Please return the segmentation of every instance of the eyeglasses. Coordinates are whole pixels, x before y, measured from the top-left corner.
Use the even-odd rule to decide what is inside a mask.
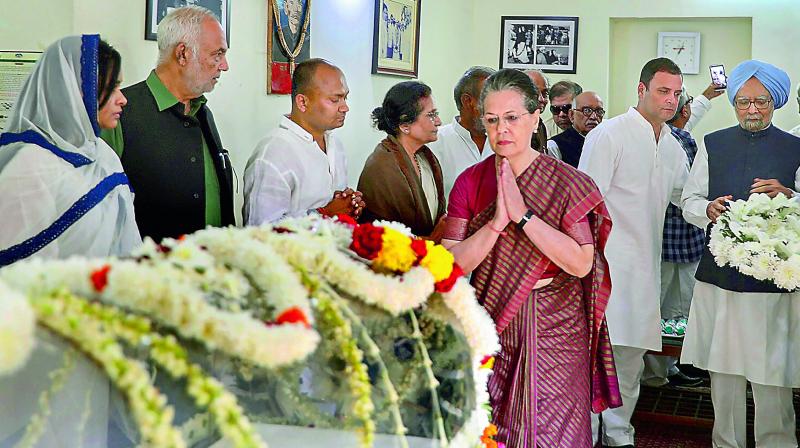
[[[693,96],[689,96],[687,101],[686,104],[691,104],[693,101]]]
[[[602,118],[605,114],[605,110],[602,108],[593,109],[593,108],[587,106],[582,108],[576,109],[577,111],[581,112],[584,116],[589,117],[593,114],[595,114],[598,118]]]
[[[487,128],[492,128],[497,127],[502,120],[508,127],[512,127],[519,123],[520,118],[525,115],[530,115],[529,111],[521,114],[515,114],[511,113],[507,114],[502,117],[495,115],[485,115],[482,119],[483,124]]]
[[[761,110],[768,109],[772,102],[771,98],[761,96],[751,100],[750,98],[740,97],[735,99],[734,103],[736,108],[740,110],[745,110],[749,109],[751,104],[754,104],[757,109]]]
[[[435,110],[425,114],[425,116],[431,120],[431,122],[435,123],[437,118],[439,118],[440,114],[441,113],[437,110]]]
[[[566,104],[562,105],[552,105],[550,106],[550,110],[553,115],[558,115],[562,113],[568,113],[571,108],[571,104]]]

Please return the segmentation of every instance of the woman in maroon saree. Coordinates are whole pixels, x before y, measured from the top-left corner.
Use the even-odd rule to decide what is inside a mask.
[[[471,167],[459,176],[451,193],[444,241],[465,271],[470,271],[479,301],[493,317],[502,344],[489,383],[494,422],[499,428],[498,438],[509,448],[592,447],[590,413],[621,405],[604,312],[612,285],[603,252],[612,224],[597,187],[589,177],[562,162],[532,150],[530,142],[539,120],[536,88],[526,75],[516,70],[502,70],[487,79],[481,98],[482,115],[495,156]]]

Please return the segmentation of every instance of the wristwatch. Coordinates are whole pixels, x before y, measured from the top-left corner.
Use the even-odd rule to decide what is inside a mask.
[[[534,215],[533,211],[529,209],[528,210],[521,218],[516,224],[517,228],[521,231],[524,231],[524,227]]]

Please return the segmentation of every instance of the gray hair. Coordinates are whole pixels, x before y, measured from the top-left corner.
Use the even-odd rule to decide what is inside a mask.
[[[480,113],[484,114],[484,103],[487,96],[491,93],[509,90],[515,91],[522,96],[525,109],[531,113],[535,112],[538,108],[538,99],[539,93],[537,87],[529,77],[523,72],[516,69],[501,69],[487,79],[481,94],[480,101]]]
[[[523,71],[527,75],[534,73],[539,74],[543,79],[545,83],[545,88],[548,92],[550,88],[550,82],[549,78],[545,75],[543,71],[539,69],[530,69],[526,70]]]
[[[570,94],[573,98],[583,92],[582,87],[577,83],[571,81],[565,80],[557,82],[550,88],[549,93],[549,98],[551,101],[555,98],[566,94]]]
[[[172,52],[178,44],[183,43],[192,50],[193,55],[197,56],[197,48],[202,25],[205,20],[210,18],[218,22],[219,18],[209,10],[203,7],[195,5],[190,5],[174,9],[165,16],[159,24],[157,30],[157,41],[159,53],[158,62],[159,65],[169,60]]]
[[[467,69],[457,83],[454,89],[454,99],[458,110],[461,111],[462,105],[461,98],[464,93],[468,94],[475,98],[479,98],[481,93],[478,89],[479,82],[487,78],[496,72],[494,69],[483,66],[474,66]]]

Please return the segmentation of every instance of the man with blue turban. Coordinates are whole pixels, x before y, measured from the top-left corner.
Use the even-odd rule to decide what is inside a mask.
[[[709,250],[707,230],[706,244],[695,276],[696,281],[681,361],[710,371],[715,418],[712,439],[714,447],[746,447],[746,384],[751,383],[755,405],[755,439],[757,447],[797,447],[792,387],[800,387],[800,294],[778,288],[771,282],[757,280],[730,267],[718,266]],[[704,140],[705,146],[698,153],[682,195],[683,216],[690,223],[708,230],[726,208],[726,201],[746,199],[753,193],[765,193],[772,197],[780,193],[792,198],[800,188],[800,140],[771,124],[773,112],[786,104],[789,98],[791,85],[789,78],[783,70],[765,62],[750,60],[737,65],[728,78],[728,96],[740,124],[707,135]]]

